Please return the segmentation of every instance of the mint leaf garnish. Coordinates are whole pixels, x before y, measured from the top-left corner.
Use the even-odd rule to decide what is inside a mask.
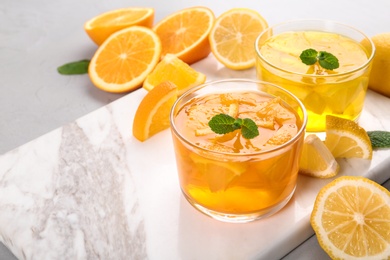
[[[57,70],[60,74],[65,75],[85,74],[88,73],[88,68],[90,61],[88,60],[82,60],[78,61],[67,63],[57,68]]]
[[[248,118],[243,118],[245,119],[231,117],[230,115],[224,114],[218,114],[211,119],[208,124],[212,131],[218,134],[226,134],[234,131],[238,129],[241,129],[242,136],[247,139],[251,139],[259,135],[258,127],[254,121]]]
[[[241,132],[243,137],[247,139],[251,139],[259,135],[258,127],[254,121],[248,118],[244,118],[241,127]]]
[[[236,130],[242,127],[239,121],[232,117],[226,114],[220,114],[215,116],[210,120],[208,124],[212,130],[214,132],[218,134],[224,134],[235,131]]]
[[[316,63],[317,62],[317,58],[318,52],[316,50],[312,49],[306,49],[301,53],[300,58],[303,63],[307,65],[312,65]]]
[[[380,148],[390,148],[390,132],[384,131],[367,131],[367,133],[371,141],[372,147],[373,149]]]
[[[310,48],[305,50],[301,53],[300,58],[303,63],[307,65],[313,65],[318,62],[319,65],[323,68],[329,70],[337,69],[339,66],[339,62],[337,58],[337,57],[330,53],[325,51],[321,51],[319,52],[315,50]]]
[[[321,67],[326,68],[324,69],[330,70],[337,69],[339,66],[339,62],[337,58],[332,54],[324,51],[320,51],[318,57],[318,61]]]

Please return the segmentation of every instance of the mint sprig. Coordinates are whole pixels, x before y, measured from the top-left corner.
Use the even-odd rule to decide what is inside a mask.
[[[339,66],[339,62],[337,58],[337,57],[330,53],[325,51],[321,51],[319,52],[314,49],[310,48],[305,50],[301,53],[300,58],[303,63],[307,65],[313,65],[318,62],[319,65],[323,68],[329,70],[333,70],[338,68]]]
[[[65,75],[85,74],[88,73],[88,69],[90,61],[91,60],[82,60],[78,61],[67,63],[57,68],[57,70],[60,74]]]
[[[372,146],[373,149],[380,148],[390,148],[390,132],[384,131],[367,131],[367,133],[370,139]]]
[[[247,139],[251,139],[259,135],[258,128],[256,124],[252,119],[248,118],[234,118],[229,115],[225,114],[218,114],[211,119],[208,124],[212,131],[218,134],[226,134],[234,131],[241,128],[241,133],[243,137]]]

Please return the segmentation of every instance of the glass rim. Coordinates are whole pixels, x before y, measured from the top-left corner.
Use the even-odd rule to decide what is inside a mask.
[[[343,76],[354,73],[368,67],[374,58],[376,50],[375,46],[373,42],[370,37],[369,37],[364,33],[360,30],[352,26],[339,22],[331,20],[317,19],[295,19],[276,24],[267,28],[260,33],[256,38],[255,43],[255,51],[257,56],[268,65],[277,70],[296,75],[309,77],[320,78],[330,78]],[[352,70],[336,74],[321,75],[311,74],[296,72],[279,67],[273,64],[266,59],[264,57],[261,53],[258,46],[259,46],[258,42],[263,35],[271,31],[275,28],[289,24],[298,23],[302,23],[305,22],[315,22],[325,24],[330,24],[343,27],[355,32],[361,35],[365,39],[369,42],[372,50],[370,55],[364,64]],[[330,31],[323,31],[326,32],[332,32]],[[347,36],[343,35],[349,38],[351,38]]]
[[[289,91],[275,84],[268,82],[259,80],[239,78],[232,78],[230,79],[222,79],[209,81],[197,86],[191,88],[183,93],[174,103],[171,109],[170,114],[170,125],[171,129],[178,138],[182,141],[188,145],[197,149],[205,152],[227,156],[242,157],[249,156],[253,156],[271,153],[284,149],[286,147],[290,146],[297,141],[297,140],[301,135],[305,135],[305,131],[308,119],[308,115],[305,107],[301,101],[293,94]],[[178,105],[184,98],[201,89],[210,85],[223,83],[225,82],[239,82],[259,84],[268,85],[273,87],[285,93],[295,101],[296,101],[302,111],[302,124],[297,134],[293,136],[290,140],[280,145],[270,149],[255,152],[247,153],[237,153],[217,151],[209,149],[199,146],[194,143],[190,141],[179,132],[174,121],[175,117],[175,110]],[[264,92],[260,90],[262,92],[267,94],[269,93]]]

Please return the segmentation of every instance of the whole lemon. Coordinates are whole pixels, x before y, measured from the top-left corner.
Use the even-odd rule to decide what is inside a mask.
[[[371,38],[374,44],[376,49],[376,53],[373,61],[372,68],[369,80],[369,88],[390,98],[390,33],[381,33],[376,35]]]

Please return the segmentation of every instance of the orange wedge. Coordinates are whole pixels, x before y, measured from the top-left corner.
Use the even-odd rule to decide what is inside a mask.
[[[262,31],[268,27],[268,24],[264,18],[257,12],[253,10],[245,8],[234,8],[219,16],[216,20],[214,25],[210,33],[209,38],[212,53],[213,53],[217,60],[230,69],[239,70],[247,69],[253,67],[255,64],[255,57],[256,57],[254,45],[257,37]]]
[[[111,11],[103,13],[91,19],[84,24],[84,29],[88,35],[97,45],[101,45],[109,36],[115,32],[128,27],[135,25],[143,26],[151,28],[153,26],[154,18],[154,8],[143,8],[133,7],[131,8],[124,8]]]
[[[172,105],[176,101],[177,97],[177,89],[176,85],[168,81],[166,81],[154,87],[152,90],[147,93],[141,102],[136,111],[133,123],[133,134],[138,140],[143,141],[147,140],[148,138],[165,129],[169,127],[169,116]]]
[[[168,52],[175,55],[186,63],[191,64],[208,56],[210,52],[210,47],[208,37],[210,31],[213,25],[215,18],[213,12],[209,9],[205,7],[190,7],[192,8],[183,9],[168,16],[156,24],[153,29],[161,39],[162,45],[162,56],[165,56]]]
[[[96,87],[108,92],[118,93],[130,91],[140,87],[148,74],[152,71],[159,61],[161,53],[161,44],[159,38],[151,29],[140,26],[131,26],[131,27],[121,30],[111,35],[98,49],[91,60],[89,67],[89,74],[90,78]]]
[[[162,82],[167,81],[171,81],[177,86],[179,95],[180,95],[190,88],[202,84],[206,81],[206,76],[203,74],[197,71],[174,55],[172,54],[167,54],[164,59],[159,62],[152,72],[148,75],[143,83],[143,88],[149,91]]]

